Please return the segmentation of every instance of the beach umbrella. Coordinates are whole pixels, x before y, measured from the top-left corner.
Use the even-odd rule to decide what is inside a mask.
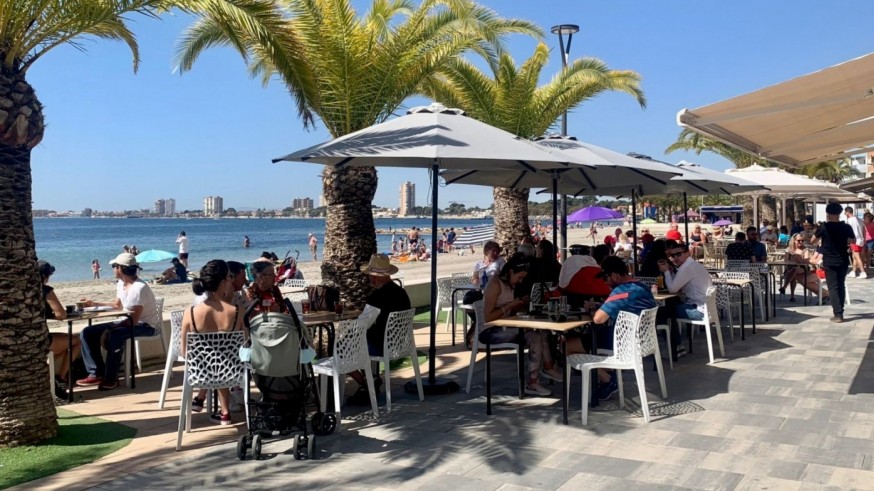
[[[165,261],[173,258],[177,257],[177,254],[162,250],[157,250],[154,249],[150,250],[144,251],[135,256],[138,263],[145,263]]]
[[[588,207],[582,208],[572,213],[567,216],[567,222],[569,223],[593,221],[604,220],[610,220],[621,219],[624,215],[620,212],[604,207],[592,206]]]
[[[714,226],[728,226],[733,225],[733,221],[726,219],[721,219],[711,224]]]
[[[453,243],[453,247],[463,247],[475,245],[481,245],[490,240],[493,240],[495,236],[495,228],[492,224],[491,226],[480,226],[468,228],[459,235]]]
[[[339,167],[346,166],[379,166],[427,168],[431,170],[432,244],[437,243],[438,174],[441,169],[522,169],[532,172],[568,167],[574,160],[556,151],[547,149],[495,127],[466,116],[463,110],[448,108],[436,103],[429,106],[412,108],[405,115],[287,155],[272,162],[288,161],[309,162]],[[433,254],[431,262],[429,377],[424,389],[431,394],[457,391],[459,387],[454,381],[438,381],[435,376],[436,369],[437,267],[438,254]]]
[[[648,218],[644,219],[639,223],[644,224],[653,224],[658,223],[657,221],[651,218]]]

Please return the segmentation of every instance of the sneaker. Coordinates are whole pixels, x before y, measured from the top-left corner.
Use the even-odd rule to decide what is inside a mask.
[[[618,391],[618,384],[615,378],[615,371],[609,383],[600,385],[598,391],[598,396],[599,400],[607,400],[614,396]]]
[[[861,271],[857,277],[859,279],[867,279],[868,276],[866,272],[862,271],[862,273]]]
[[[85,378],[77,380],[76,383],[79,386],[92,386],[101,384],[104,378],[90,375]]]
[[[68,399],[69,395],[67,391],[62,387],[64,386],[58,385],[56,382],[55,387],[54,394],[56,398],[66,401]]]
[[[837,315],[830,318],[830,322],[835,323],[842,323],[844,320],[842,315]]]
[[[204,406],[205,400],[197,397],[194,397],[191,407],[192,412],[197,413],[201,413],[204,408]]]
[[[524,393],[528,395],[547,396],[551,395],[551,391],[548,389],[542,386],[538,383],[530,384],[526,385],[524,389]]]
[[[541,369],[540,374],[545,379],[557,382],[562,382],[562,373],[556,368],[551,369]]]
[[[215,413],[210,415],[210,421],[217,424],[224,425],[228,425],[232,424],[231,418],[229,413],[219,414]]]
[[[103,382],[99,384],[98,389],[100,391],[106,391],[116,389],[119,385],[117,381],[116,379],[116,381],[108,382]]]

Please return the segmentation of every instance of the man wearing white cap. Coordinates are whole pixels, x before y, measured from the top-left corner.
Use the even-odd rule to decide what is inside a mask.
[[[89,375],[85,378],[77,381],[77,385],[84,386],[99,385],[99,390],[111,390],[118,386],[118,372],[125,343],[131,336],[130,324],[133,323],[133,336],[151,336],[155,334],[154,326],[159,326],[161,321],[157,312],[154,294],[148,285],[138,278],[139,267],[134,254],[122,253],[110,262],[118,282],[116,286],[116,298],[114,302],[104,303],[83,299],[86,307],[102,306],[129,313],[129,317],[119,317],[116,321],[87,327],[80,334],[82,342],[82,357]],[[107,335],[106,343],[107,353],[105,362],[101,353],[101,338],[106,331]]]

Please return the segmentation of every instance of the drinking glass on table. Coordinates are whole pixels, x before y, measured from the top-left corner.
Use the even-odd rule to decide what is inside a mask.
[[[309,299],[302,299],[301,302],[301,309],[303,314],[308,314],[310,311],[310,303]]]

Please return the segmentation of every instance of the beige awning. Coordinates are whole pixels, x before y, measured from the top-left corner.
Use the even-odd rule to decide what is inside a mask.
[[[868,151],[874,144],[874,52],[838,65],[730,99],[690,110],[682,109],[676,117],[679,125],[766,159],[793,167],[840,158]]]

